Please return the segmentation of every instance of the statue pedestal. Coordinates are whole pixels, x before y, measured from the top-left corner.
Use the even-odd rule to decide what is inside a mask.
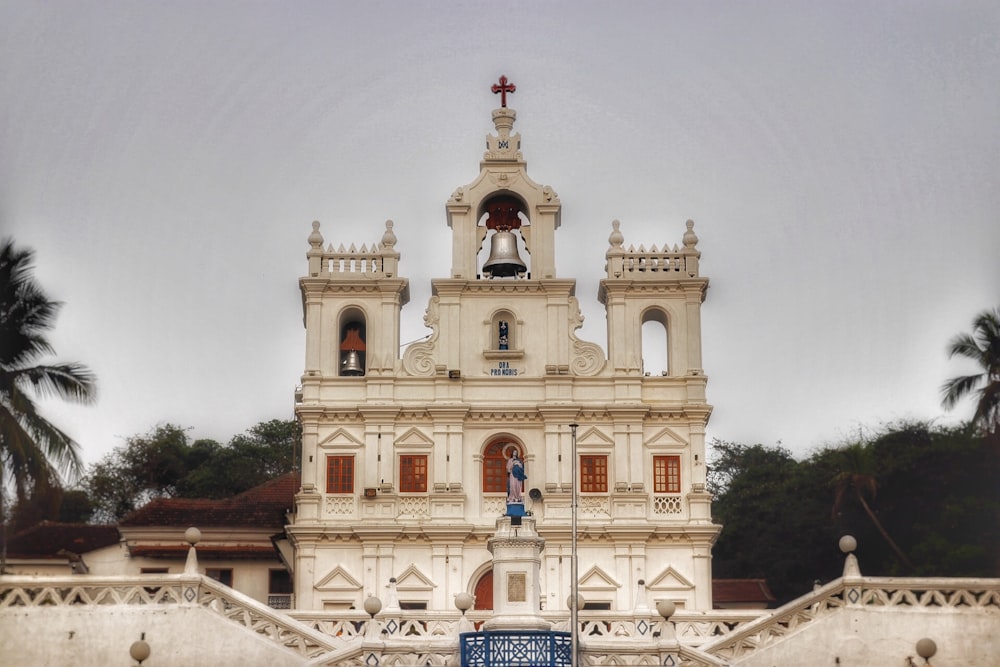
[[[523,504],[508,504],[508,514],[511,507],[520,507],[521,514],[515,514],[497,519],[495,535],[489,539],[487,546],[493,556],[494,616],[484,623],[483,629],[487,631],[500,630],[550,630],[550,625],[540,614],[540,576],[541,554],[545,541],[536,532],[534,518],[523,514]]]
[[[524,503],[522,502],[508,502],[506,506],[507,510],[505,515],[509,517],[515,516],[522,517],[527,516]]]

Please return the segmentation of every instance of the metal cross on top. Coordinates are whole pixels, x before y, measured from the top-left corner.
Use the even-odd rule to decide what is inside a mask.
[[[500,93],[501,97],[501,107],[507,107],[506,97],[507,93],[514,93],[516,90],[516,86],[512,83],[508,83],[507,77],[505,75],[501,75],[498,84],[493,84],[491,89],[494,94]]]

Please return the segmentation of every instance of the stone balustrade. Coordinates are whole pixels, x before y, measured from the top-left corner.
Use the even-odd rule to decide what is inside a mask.
[[[386,221],[386,230],[381,241],[370,245],[364,244],[358,249],[354,243],[347,247],[342,243],[335,249],[332,243],[323,249],[324,239],[319,230],[320,225],[317,221],[313,223],[313,230],[308,239],[311,247],[307,254],[309,266],[309,276],[314,277],[339,278],[350,277],[355,275],[373,278],[391,278],[397,275],[400,254],[394,249],[396,238],[392,230],[393,225],[392,221]]]
[[[610,246],[606,254],[607,279],[634,280],[645,280],[693,278],[699,276],[699,266],[700,252],[696,249],[697,237],[693,231],[693,222],[689,220],[683,239],[683,248],[674,243],[672,248],[666,243],[659,250],[655,244],[647,250],[644,245],[630,245],[626,248],[623,244],[624,239],[620,229],[620,224],[616,219],[613,223],[613,231],[609,239]]]
[[[90,619],[98,609],[136,608],[145,612],[166,613],[172,608],[202,609],[299,656],[301,664],[333,665],[387,664],[390,659],[443,665],[457,654],[459,634],[488,620],[493,612],[470,610],[464,620],[459,612],[382,611],[373,618],[361,610],[321,612],[279,612],[199,574],[128,576],[0,576],[0,622],[7,623],[28,612],[65,614],[92,608]],[[651,654],[662,653],[666,636],[684,665],[754,664],[755,653],[772,649],[805,629],[836,620],[838,614],[896,613],[885,619],[905,628],[914,614],[920,615],[937,630],[939,644],[949,646],[948,626],[941,623],[943,617],[961,616],[963,629],[972,634],[987,632],[1000,613],[1000,579],[896,578],[844,576],[774,611],[718,610],[701,612],[680,610],[666,622],[653,611],[581,611],[579,633],[583,653],[602,665],[601,656],[613,656],[617,664],[645,664]],[[569,629],[569,616],[567,611],[548,611],[541,614],[557,632]]]
[[[702,651],[734,662],[777,643],[836,613],[853,609],[869,611],[898,609],[910,612],[922,610],[936,614],[945,610],[956,612],[983,612],[994,617],[1000,612],[1000,579],[916,578],[842,577],[754,621],[735,628],[732,632],[700,646]]]

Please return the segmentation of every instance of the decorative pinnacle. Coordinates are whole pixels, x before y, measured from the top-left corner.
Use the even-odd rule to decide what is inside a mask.
[[[516,90],[516,86],[512,83],[508,83],[508,78],[504,75],[500,75],[498,84],[493,84],[491,89],[494,94],[500,93],[501,97],[501,107],[506,109],[507,105],[506,96],[508,92],[513,94]]]

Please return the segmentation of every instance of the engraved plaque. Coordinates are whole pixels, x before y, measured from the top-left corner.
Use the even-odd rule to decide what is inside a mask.
[[[523,572],[512,572],[507,574],[507,602],[526,602],[526,574]]]

